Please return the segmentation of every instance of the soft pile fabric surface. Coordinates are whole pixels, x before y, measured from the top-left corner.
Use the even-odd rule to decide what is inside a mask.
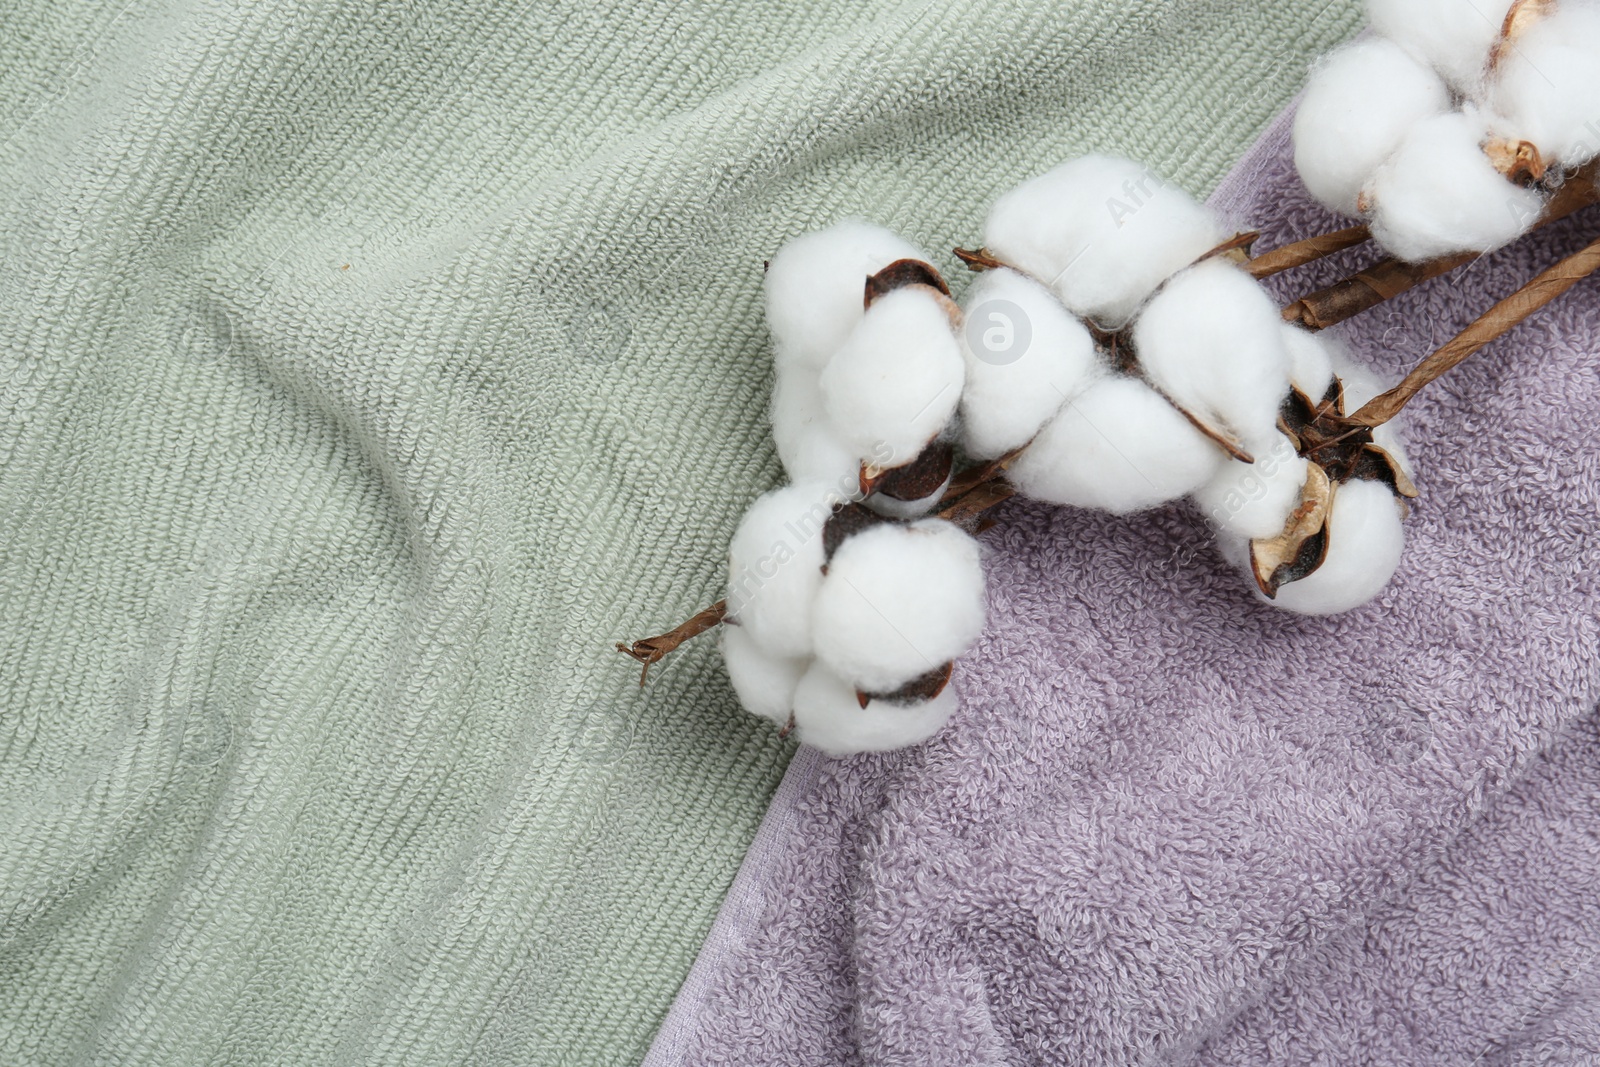
[[[610,642],[657,632],[717,598],[727,537],[745,504],[779,477],[763,415],[771,368],[759,311],[761,261],[787,237],[852,213],[876,217],[936,250],[972,236],[993,194],[1088,147],[1137,153],[1195,189],[1212,185],[1294,90],[1310,57],[1354,30],[1355,3],[966,0],[936,4],[603,2],[575,4],[24,1],[0,9],[0,842],[0,1063],[637,1063],[669,1007],[793,749],[736,709],[710,642],[673,657],[644,692]]]
[[[649,1064],[1250,1064],[1600,1063],[1600,737],[1593,709],[1600,691],[1600,444],[1582,426],[1600,399],[1600,284],[1593,279],[1425,392],[1409,409],[1408,435],[1420,490],[1399,575],[1375,604],[1328,620],[1296,617],[1259,604],[1219,558],[1198,515],[1182,506],[1127,518],[1011,501],[988,536],[991,622],[981,645],[956,671],[964,706],[945,732],[918,750],[832,762],[805,751],[795,762],[705,952],[655,1047]],[[1592,240],[1600,219],[1593,210],[1357,319],[1342,330],[1361,358],[1393,378],[1552,259]],[[1340,225],[1309,202],[1289,162],[1285,119],[1266,135],[1213,198],[1239,220],[1265,225],[1262,248]],[[1364,249],[1278,280],[1281,295],[1319,286],[1371,257]]]

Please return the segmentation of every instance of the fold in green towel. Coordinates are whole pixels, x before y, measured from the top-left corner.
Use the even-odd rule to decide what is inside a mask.
[[[963,3],[863,9],[839,1],[801,4],[9,4],[0,19],[0,765],[0,1063],[628,1063],[642,1056],[715,913],[791,749],[736,709],[708,638],[659,665],[647,690],[609,643],[659,631],[716,597],[726,539],[742,506],[779,477],[762,415],[769,370],[759,309],[760,262],[787,236],[855,212],[903,229],[954,271],[947,247],[976,237],[986,201],[1015,181],[1085,148],[1128,151],[1203,192],[1298,85],[1307,59],[1353,29],[1354,3]]]

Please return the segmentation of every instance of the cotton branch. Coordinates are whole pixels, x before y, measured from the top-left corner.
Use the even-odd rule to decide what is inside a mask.
[[[1371,235],[1367,226],[1363,224],[1296,241],[1254,257],[1244,264],[1244,269],[1253,277],[1260,279],[1312,262],[1369,240]]]
[[[637,640],[630,645],[618,642],[615,647],[641,663],[640,686],[645,684],[649,667],[680,646],[684,642],[713,628],[725,620],[727,609],[726,600],[720,600],[666,633],[653,637]]]
[[[1312,330],[1325,329],[1397,296],[1415,286],[1475,260],[1479,254],[1468,252],[1416,264],[1387,257],[1329,287],[1306,296],[1288,305],[1283,312],[1284,318]],[[1532,229],[1537,229],[1564,218],[1600,200],[1600,191],[1596,184],[1597,164],[1590,164],[1565,181],[1551,198],[1542,217]]]
[[[1600,238],[1578,252],[1561,260],[1540,273],[1519,289],[1496,304],[1454,338],[1425,359],[1394,387],[1369,401],[1345,421],[1374,428],[1394,418],[1417,392],[1566,292],[1583,279],[1600,269]]]

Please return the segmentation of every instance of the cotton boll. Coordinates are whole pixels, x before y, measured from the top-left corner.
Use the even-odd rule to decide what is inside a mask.
[[[963,386],[964,364],[949,317],[937,293],[923,285],[896,289],[877,299],[823,370],[820,383],[825,409],[844,441],[860,455],[873,457],[878,466],[893,467],[912,461],[948,421],[958,406]]]
[[[811,654],[811,607],[821,585],[824,556],[821,531],[839,497],[834,488],[820,482],[777,489],[758,498],[744,515],[729,547],[728,613],[758,645],[771,655],[801,657]]]
[[[1510,183],[1496,170],[1480,147],[1487,133],[1476,114],[1458,112],[1421,120],[1411,131],[1391,158],[1375,173],[1363,195],[1371,207],[1373,236],[1385,249],[1404,260],[1416,262],[1463,251],[1488,251],[1501,246],[1525,232],[1539,217],[1545,201],[1540,193]]]
[[[1432,66],[1458,91],[1469,95],[1479,87],[1492,50],[1513,0],[1366,0],[1369,22],[1378,33],[1401,45],[1418,58]]]
[[[1121,514],[1142,510],[1193,492],[1213,477],[1226,456],[1147,384],[1129,377],[1109,376],[1099,379],[1073,400],[1046,426],[1010,468],[1007,478],[1026,496],[1048,502],[1101,509]]]
[[[1228,460],[1213,479],[1194,493],[1195,503],[1215,527],[1245,538],[1266,538],[1278,535],[1298,502],[1307,471],[1307,461],[1298,455],[1292,443],[1280,433],[1272,448],[1264,451],[1251,463]]]
[[[985,226],[985,246],[1000,260],[1036,278],[1055,291],[1070,310],[1108,327],[1121,327],[1162,280],[1220,243],[1224,235],[1210,211],[1176,186],[1169,185],[1142,165],[1121,157],[1087,155],[1061,165],[1003,195],[993,206]]]
[[[779,368],[770,408],[774,438],[781,461],[792,482],[824,481],[848,495],[856,484],[862,459],[832,425],[824,408],[820,386],[816,373],[806,367],[788,366]]]
[[[1383,590],[1399,564],[1403,546],[1403,528],[1398,504],[1390,489],[1380,482],[1355,479],[1337,486],[1328,519],[1328,553],[1322,565],[1305,578],[1280,586],[1272,603],[1287,610],[1307,615],[1325,615],[1349,610],[1370,600]]]
[[[1282,319],[1275,304],[1258,282],[1225,260],[1211,258],[1173,277],[1149,304],[1134,325],[1133,338],[1140,365],[1149,379],[1172,399],[1211,428],[1232,433],[1251,452],[1274,439],[1279,409],[1288,391],[1289,357],[1284,345]]]
[[[1357,214],[1357,200],[1362,187],[1377,167],[1395,150],[1410,127],[1422,118],[1449,110],[1450,92],[1437,75],[1392,41],[1376,38],[1354,43],[1327,56],[1311,75],[1296,114],[1293,129],[1294,158],[1298,172],[1311,194],[1331,209],[1349,215]]]
[[[811,616],[817,660],[857,688],[872,692],[889,692],[966,652],[982,632],[985,614],[983,577],[977,543],[957,526],[939,519],[924,519],[909,526],[879,525],[847,539],[832,556]]]
[[[1289,380],[1291,385],[1313,401],[1320,401],[1331,383],[1333,374],[1330,351],[1324,335],[1311,332],[1293,324],[1284,323],[1282,327],[1284,346],[1289,356]]]
[[[810,662],[806,659],[771,655],[759,646],[742,626],[726,625],[720,627],[722,655],[735,693],[746,711],[784,726],[793,708],[795,691]]]
[[[795,695],[794,712],[800,740],[835,758],[863,752],[892,750],[921,743],[936,733],[948,720],[957,703],[953,689],[947,686],[937,697],[923,703],[902,706],[874,698],[862,709],[853,686],[819,664],[812,666],[802,678]]]
[[[1546,163],[1569,167],[1580,165],[1600,152],[1600,5],[1572,3],[1568,1],[1529,27],[1501,57],[1488,100],[1497,117],[1491,119],[1491,131],[1512,142],[1527,140],[1537,146]]]
[[[1334,342],[1329,349],[1335,372],[1341,380],[1344,398],[1344,412],[1352,414],[1369,401],[1391,387],[1369,368],[1354,361],[1346,349]],[[1401,435],[1401,419],[1397,417],[1373,429],[1373,441],[1396,459],[1409,478],[1414,476],[1414,471],[1409,461]]]
[[[967,374],[961,404],[964,443],[970,456],[993,459],[1026,443],[1068,399],[1086,387],[1098,368],[1094,340],[1082,322],[1067,311],[1053,293],[1026,276],[1007,268],[987,271],[971,286],[963,302],[967,317],[962,339]]]
[[[862,317],[866,278],[899,259],[926,259],[925,254],[893,232],[860,219],[847,219],[821,230],[802,235],[786,243],[769,261],[765,276],[766,315],[780,365],[803,365],[819,371]]]

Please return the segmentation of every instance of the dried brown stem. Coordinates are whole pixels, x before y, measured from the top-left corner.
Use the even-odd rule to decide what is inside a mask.
[[[1453,270],[1477,258],[1477,253],[1464,253],[1417,264],[1408,264],[1390,256],[1329,287],[1301,298],[1283,309],[1283,318],[1312,330],[1325,329],[1394,297],[1423,282]],[[1596,164],[1591,164],[1564,182],[1552,197],[1544,214],[1533,229],[1537,229],[1566,217],[1596,202],[1600,197],[1596,184]]]
[[[1464,253],[1419,264],[1408,264],[1392,257],[1382,259],[1365,269],[1326,288],[1303,297],[1283,309],[1283,318],[1313,331],[1325,329],[1371,308],[1415,286],[1478,258],[1478,253]]]
[[[1221,431],[1209,425],[1169,396],[1152,383],[1146,382],[1199,432],[1228,455],[1230,459],[1246,463],[1254,463],[1254,458],[1240,443]]]
[[[985,512],[1015,494],[1015,489],[1000,476],[996,475],[974,487],[959,498],[947,504],[935,514],[939,517],[963,527],[973,526],[973,521]]]
[[[987,249],[983,248],[973,250],[957,247],[952,249],[953,254],[966,265],[969,270],[975,272],[980,272],[1005,266],[1003,262],[994,257]]]
[[[1600,238],[1578,252],[1559,261],[1537,275],[1518,290],[1496,304],[1450,341],[1426,358],[1393,388],[1369,401],[1347,419],[1353,425],[1376,427],[1392,419],[1417,392],[1566,292],[1583,279],[1600,269]]]
[[[1567,291],[1577,282],[1600,269],[1600,239],[1556,264],[1496,305],[1412,371],[1401,383],[1342,420],[1351,427],[1375,427],[1391,419],[1420,389]],[[1284,309],[1284,318],[1315,330],[1331,326],[1476,258],[1469,252],[1416,265],[1386,258],[1324,290],[1307,295]],[[994,523],[982,515],[1016,493],[1003,474],[1027,446],[956,475],[942,499],[938,517],[978,531]],[[1248,261],[1244,268],[1255,277],[1263,278],[1362,243],[1369,237],[1366,226],[1356,226],[1285,245]],[[726,621],[727,601],[718,601],[666,633],[627,644],[617,643],[616,648],[641,663],[640,685],[644,685],[650,667],[685,642]],[[1600,163],[1593,163],[1569,178],[1554,195],[1536,228],[1550,224],[1600,200],[1596,179]],[[1005,266],[986,250],[956,249],[953,253],[974,272]],[[1241,234],[1207,254],[1229,254],[1247,246],[1253,235]],[[1234,447],[1185,412],[1190,420],[1232,454]],[[1096,338],[1115,346],[1119,333]],[[794,727],[792,717],[779,736],[786,736]]]
[[[1194,262],[1199,263],[1212,258],[1223,257],[1242,263],[1248,262],[1250,249],[1260,236],[1259,230],[1238,232],[1200,255]]]
[[[645,684],[649,667],[680,646],[684,642],[713,628],[724,621],[727,613],[727,604],[724,599],[699,612],[672,630],[657,636],[638,640],[629,645],[618,642],[615,647],[641,663],[640,686]]]
[[[1287,244],[1251,258],[1243,267],[1254,278],[1261,279],[1317,260],[1370,240],[1370,231],[1365,223]]]
[[[978,486],[992,480],[1003,473],[1028,448],[1025,444],[1001,456],[955,475],[940,501],[940,505],[949,505]]]

